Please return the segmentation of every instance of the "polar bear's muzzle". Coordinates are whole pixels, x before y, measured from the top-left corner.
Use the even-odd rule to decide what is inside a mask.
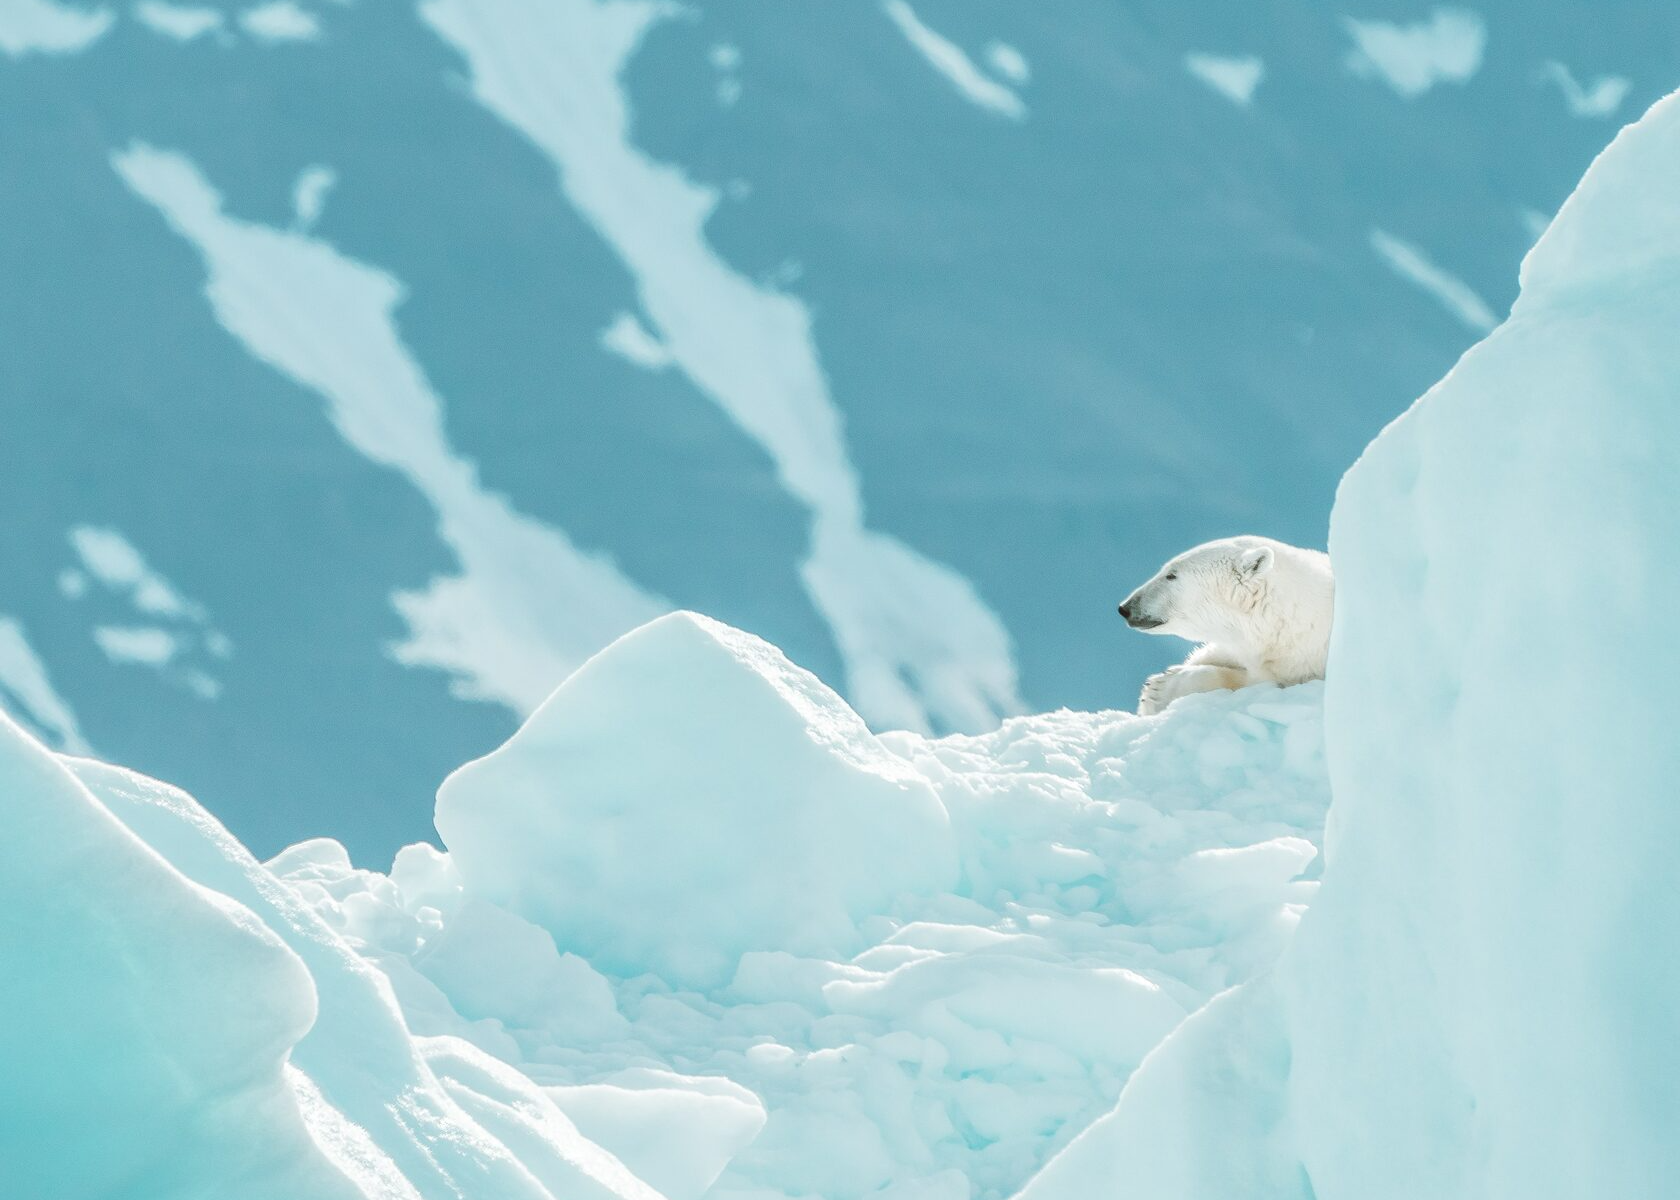
[[[1118,612],[1130,627],[1142,631],[1146,631],[1161,627],[1165,622],[1141,611],[1137,603],[1138,597],[1134,594],[1118,606]]]

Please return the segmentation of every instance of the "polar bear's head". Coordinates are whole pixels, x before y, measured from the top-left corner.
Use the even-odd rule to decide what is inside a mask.
[[[1261,537],[1242,536],[1205,543],[1175,557],[1119,605],[1119,612],[1132,628],[1155,634],[1167,634],[1202,643],[1230,641],[1241,637],[1250,615],[1265,593],[1266,577],[1277,561],[1273,544]]]

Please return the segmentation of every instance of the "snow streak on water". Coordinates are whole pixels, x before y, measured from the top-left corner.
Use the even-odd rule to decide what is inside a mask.
[[[143,556],[121,532],[108,528],[77,526],[70,531],[69,540],[85,570],[106,588],[127,598],[139,612],[157,616],[182,617],[201,623],[207,618],[203,606],[184,597],[168,579],[148,566]]]
[[[73,602],[87,594],[89,579],[120,599],[133,611],[134,624],[102,624],[92,630],[93,641],[112,664],[150,668],[172,684],[186,688],[204,700],[218,698],[223,686],[207,669],[211,660],[226,660],[233,655],[232,641],[212,623],[207,606],[183,595],[173,583],[147,564],[143,556],[120,531],[81,525],[69,531],[69,541],[80,561],[81,569],[66,569],[60,576],[60,592]]]
[[[1632,85],[1628,78],[1617,76],[1603,76],[1596,79],[1588,86],[1579,82],[1568,67],[1558,61],[1549,61],[1542,66],[1541,80],[1557,85],[1572,116],[1586,118],[1603,118],[1612,116],[1621,105]]]
[[[0,51],[14,59],[34,53],[55,54],[75,53],[86,49],[106,34],[114,24],[116,16],[109,8],[81,9],[55,3],[51,0],[0,0]]]
[[[905,0],[886,0],[883,9],[912,47],[967,100],[979,107],[1015,120],[1023,120],[1027,114],[1026,106],[1017,93],[984,74],[960,47],[924,24]],[[1017,60],[1024,66],[1018,55],[1011,61],[1006,53],[1002,70],[1015,79],[1011,69]]]
[[[313,228],[322,214],[328,196],[337,183],[337,174],[331,168],[319,165],[313,165],[303,170],[296,179],[293,192],[293,204],[296,226],[299,231],[306,232]]]
[[[189,42],[224,27],[224,16],[220,11],[212,8],[176,5],[158,0],[146,0],[134,7],[133,14],[141,23],[155,32],[181,42]]]
[[[811,313],[800,300],[769,283],[751,281],[724,262],[706,238],[705,224],[720,198],[671,166],[648,159],[630,140],[629,109],[618,76],[651,26],[679,12],[674,6],[642,0],[426,0],[422,18],[465,57],[477,101],[528,138],[555,163],[564,195],[617,254],[636,281],[647,326],[682,372],[770,454],[783,487],[813,512],[812,549],[801,575],[814,605],[830,626],[845,664],[851,700],[877,726],[979,728],[1020,707],[1011,639],[966,578],[865,526],[860,488],[811,330]]]
[[[609,327],[602,332],[600,340],[603,348],[631,363],[649,370],[661,370],[670,365],[672,360],[669,350],[631,313],[619,312]]]
[[[262,41],[273,43],[316,40],[321,34],[320,23],[314,15],[288,0],[276,0],[244,12],[239,18],[240,24],[248,34]]]
[[[499,702],[523,715],[583,660],[624,632],[658,615],[669,606],[628,580],[608,559],[579,550],[564,533],[515,510],[506,499],[483,489],[475,465],[454,451],[443,425],[443,405],[395,327],[393,312],[404,296],[400,282],[382,271],[342,256],[328,244],[306,235],[243,221],[223,213],[221,197],[187,157],[137,144],[114,156],[114,166],[134,193],[154,206],[203,256],[209,276],[206,292],[220,323],[256,357],[321,397],[337,432],[359,453],[402,474],[437,512],[440,537],[458,559],[460,574],[432,579],[423,590],[394,593],[393,604],[409,624],[410,637],[392,649],[399,662],[451,672],[453,693],[463,698]]]
[[[21,625],[11,617],[0,616],[0,700],[7,709],[33,727],[54,747],[68,753],[88,755],[92,751],[81,732],[74,711],[55,689],[44,664],[27,639]]]
[[[1251,103],[1254,92],[1263,79],[1265,71],[1263,60],[1255,56],[1224,56],[1195,52],[1185,55],[1185,67],[1194,76],[1238,105],[1245,107]]]
[[[1471,287],[1430,260],[1420,249],[1380,229],[1372,229],[1370,238],[1373,249],[1397,275],[1426,292],[1469,329],[1480,334],[1489,333],[1498,323],[1498,319],[1488,305]]]

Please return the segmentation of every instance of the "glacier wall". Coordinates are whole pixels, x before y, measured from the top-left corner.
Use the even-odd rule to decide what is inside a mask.
[[[1621,135],[1595,165],[1523,266],[1521,296],[1508,321],[1379,439],[1343,481],[1332,526],[1340,605],[1326,716],[1335,796],[1325,890],[1284,971],[1294,1055],[1288,1094],[1317,1196],[1516,1198],[1662,1194],[1680,1167],[1672,1123],[1680,1110],[1680,1052],[1671,1031],[1680,971],[1658,931],[1680,927],[1673,861],[1680,839],[1680,747],[1669,728],[1680,648],[1669,627],[1680,578],[1680,342],[1680,98],[1669,98]]]

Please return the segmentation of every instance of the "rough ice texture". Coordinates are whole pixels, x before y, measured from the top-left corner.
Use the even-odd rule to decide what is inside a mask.
[[[438,821],[450,853],[412,846],[386,877],[354,869],[331,842],[298,846],[270,864],[389,975],[412,1029],[467,1040],[525,1071],[581,1130],[673,1200],[883,1196],[932,1199],[1011,1196],[1056,1149],[1111,1105],[1135,1065],[1193,1009],[1273,961],[1309,897],[1325,791],[1318,684],[1192,697],[1158,718],[1065,712],[1012,720],[985,737],[872,736],[832,692],[760,640],[689,613],[644,626],[587,664],[498,752],[461,770],[441,790]]]
[[[1013,720],[985,737],[875,736],[830,690],[760,640],[691,614],[673,614],[632,634],[581,668],[502,750],[460,771],[443,790],[437,820],[452,849],[405,847],[387,875],[355,868],[337,842],[310,840],[260,865],[190,796],[114,766],[54,756],[13,725],[0,725],[0,796],[9,824],[0,867],[0,1161],[21,1195],[443,1200],[853,1200],[961,1200],[1010,1196],[1066,1141],[1112,1106],[1138,1062],[1207,998],[1262,971],[1286,943],[1309,896],[1326,793],[1318,685],[1191,697],[1159,717],[1063,712]]]
[[[1185,1023],[1136,1075],[1116,1110],[1044,1171],[1022,1200],[1087,1200],[1143,1194],[1159,1200],[1416,1200],[1531,1200],[1668,1194],[1680,1169],[1680,1044],[1672,1034],[1680,971],[1661,934],[1680,925],[1672,858],[1680,836],[1671,694],[1680,656],[1668,619],[1680,580],[1680,505],[1676,505],[1680,356],[1680,98],[1670,97],[1616,138],[1524,263],[1521,295],[1508,320],[1381,436],[1344,479],[1331,530],[1339,597],[1325,714],[1334,792],[1322,892],[1277,969]]]

